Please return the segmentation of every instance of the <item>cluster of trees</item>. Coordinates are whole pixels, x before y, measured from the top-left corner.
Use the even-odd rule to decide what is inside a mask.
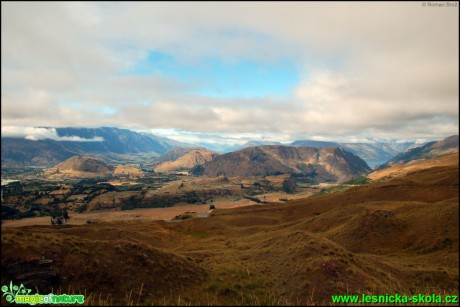
[[[51,210],[50,216],[51,224],[54,225],[61,225],[69,219],[70,219],[67,209],[60,209],[62,210],[57,209],[52,211]]]
[[[287,193],[291,194],[295,193],[297,186],[297,184],[295,180],[291,178],[286,178],[282,183],[283,190]]]
[[[200,176],[204,175],[204,167],[201,165],[197,165],[193,167],[189,172],[191,175],[196,176]]]

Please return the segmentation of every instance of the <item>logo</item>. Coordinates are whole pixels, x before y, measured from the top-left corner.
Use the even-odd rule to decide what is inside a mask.
[[[13,285],[11,280],[9,286],[5,285],[1,288],[7,302],[11,303],[35,305],[36,304],[84,304],[84,295],[69,295],[65,294],[57,295],[51,293],[47,295],[34,294],[30,294],[32,290],[25,288],[23,284],[19,286]]]

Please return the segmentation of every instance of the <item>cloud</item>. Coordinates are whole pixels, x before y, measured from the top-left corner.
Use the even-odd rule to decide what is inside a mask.
[[[197,133],[268,135],[289,138],[327,138],[358,139],[371,137],[392,138],[435,138],[458,133],[458,53],[458,10],[453,8],[423,8],[419,2],[390,3],[335,2],[213,3],[184,3],[178,6],[174,3],[141,2],[79,3],[62,2],[58,3],[2,2],[2,125],[22,127],[37,126],[115,126],[131,128],[174,129],[178,131]],[[211,63],[215,59],[230,66],[241,61],[260,64],[253,67],[275,67],[274,63],[288,62],[297,67],[300,78],[292,91],[281,97],[274,97],[268,94],[250,97],[233,96],[215,97],[206,94],[206,85],[216,83],[211,77],[197,78],[203,63]],[[160,68],[153,66],[148,74],[137,74],[136,69],[147,63],[151,52],[159,52],[175,60],[174,64],[190,68],[192,73],[187,78],[169,74],[166,67]],[[245,78],[232,73],[233,81],[225,83],[227,94]]]
[[[418,123],[423,122],[431,126],[441,118],[447,123],[456,123],[458,115],[458,105],[454,102],[458,97],[454,90],[449,91],[452,87],[447,83],[449,90],[439,95],[430,96],[427,90],[421,95],[422,86],[430,87],[422,80],[416,85],[416,81],[412,80],[414,87],[419,87],[421,91],[403,91],[399,89],[407,84],[404,80],[404,76],[393,75],[387,76],[376,75],[370,72],[365,74],[361,77],[359,73],[346,75],[336,73],[322,72],[313,74],[311,78],[297,89],[297,96],[304,104],[305,116],[309,118],[311,125],[310,129],[317,133],[324,133],[328,129],[347,131],[373,129],[392,132],[402,127],[415,127]],[[383,91],[382,95],[371,95],[379,91]],[[375,76],[373,79],[364,76]]]
[[[55,128],[24,127],[20,127],[2,126],[1,131],[3,137],[8,137],[23,138],[29,140],[35,141],[49,139],[57,141],[62,141],[85,142],[101,142],[105,140],[101,137],[94,137],[90,139],[83,138],[76,136],[59,136]]]

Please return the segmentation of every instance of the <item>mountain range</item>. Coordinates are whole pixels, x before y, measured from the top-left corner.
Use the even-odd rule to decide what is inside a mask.
[[[174,148],[158,158],[161,162],[154,166],[155,172],[166,172],[189,171],[194,175],[205,175],[209,177],[227,176],[231,177],[262,176],[284,174],[290,174],[310,182],[341,181],[364,176],[371,171],[366,162],[355,155],[339,147],[331,147],[319,149],[315,148],[275,145],[267,145],[250,147],[234,152],[221,155],[203,148]],[[98,158],[90,156],[74,156],[43,172],[46,177],[52,179],[61,179],[75,177],[92,177],[105,176],[113,173],[114,167],[106,164]]]
[[[139,132],[111,127],[89,128],[79,128],[70,127],[66,128],[54,128],[59,139],[45,139],[33,140],[22,138],[1,136],[1,159],[2,167],[51,167],[73,156],[80,155],[95,155],[109,163],[120,161],[138,163],[164,162],[163,158],[156,160],[159,156],[174,148],[196,148],[197,144],[185,143],[144,132]],[[384,142],[379,142],[372,140],[368,143],[344,143],[307,140],[299,140],[287,145],[294,146],[319,148],[332,147],[341,147],[363,159],[370,167],[375,167],[389,161],[399,154],[403,154],[407,150],[419,146],[414,142],[399,143],[394,141]],[[237,151],[249,147],[268,145],[281,145],[281,142],[253,140],[241,145],[228,145],[224,144],[208,146],[206,149],[225,153]],[[81,141],[69,141],[73,136]]]
[[[368,163],[372,168],[386,162],[398,154],[411,148],[423,145],[415,142],[398,142],[390,140],[385,142],[373,140],[369,140],[369,142],[346,143],[323,141],[310,140],[297,140],[291,143],[283,143],[275,141],[259,140],[252,140],[240,145],[230,144],[232,145],[224,144],[197,143],[195,146],[200,146],[221,153],[227,153],[237,151],[246,148],[255,146],[272,145],[299,146],[305,147],[322,148],[334,146],[337,147],[341,147],[357,155]],[[195,145],[190,145],[186,146],[182,145],[181,147],[189,147]]]
[[[97,138],[101,141],[65,141],[49,139],[35,140],[30,140],[22,138],[1,137],[1,144],[2,148],[1,155],[1,159],[2,167],[6,166],[19,167],[29,166],[42,167],[50,167],[73,156],[80,155],[100,155],[98,156],[150,153],[154,156],[158,156],[178,145],[175,141],[164,138],[160,138],[138,133],[130,130],[108,127],[102,127],[100,128],[55,128],[59,137],[76,137],[89,140]]]

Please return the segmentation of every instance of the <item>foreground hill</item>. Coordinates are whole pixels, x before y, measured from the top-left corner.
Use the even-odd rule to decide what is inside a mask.
[[[62,162],[51,168],[44,171],[44,175],[49,178],[53,178],[56,179],[60,178],[79,177],[87,178],[88,177],[101,177],[112,174],[114,170],[113,166],[109,166],[100,160],[94,157],[90,156],[74,156]]]
[[[160,159],[171,159],[170,161],[166,160],[155,167],[155,172],[167,172],[185,170],[189,170],[196,166],[205,164],[207,162],[211,161],[215,157],[219,155],[212,151],[202,148],[186,148],[184,149],[173,149],[172,151],[168,151],[165,155],[161,156]]]
[[[2,150],[1,155],[2,167],[8,166],[17,167],[29,166],[46,167],[52,166],[72,156],[93,154],[102,155],[117,155],[143,153],[162,154],[173,147],[163,140],[161,142],[149,136],[125,129],[121,129],[109,127],[103,127],[99,128],[55,128],[58,139],[51,139],[31,140],[20,138],[1,137]],[[72,138],[79,141],[68,141]]]
[[[383,169],[391,166],[395,164],[404,164],[409,163],[416,160],[423,159],[428,159],[447,154],[458,152],[459,148],[459,139],[458,135],[454,135],[444,139],[440,141],[434,141],[426,144],[420,147],[413,148],[394,157],[384,164],[377,169]]]
[[[458,161],[443,166],[421,169],[401,177],[385,179],[337,193],[325,193],[305,199],[285,203],[254,206],[229,210],[215,210],[210,217],[191,219],[176,223],[139,220],[130,222],[100,223],[78,226],[42,226],[15,228],[2,228],[2,284],[8,284],[11,279],[30,288],[39,287],[40,293],[55,289],[65,289],[67,293],[86,293],[89,304],[128,305],[331,305],[331,295],[360,294],[423,294],[458,295],[459,262]]]
[[[235,152],[224,154],[214,158],[212,161],[204,165],[204,174],[211,177],[215,177],[224,175],[229,177],[238,176],[264,176],[289,173],[302,175],[316,181],[344,181],[353,178],[362,176],[369,172],[370,168],[363,160],[349,152],[337,147],[321,148],[313,148],[271,145],[246,148]]]

